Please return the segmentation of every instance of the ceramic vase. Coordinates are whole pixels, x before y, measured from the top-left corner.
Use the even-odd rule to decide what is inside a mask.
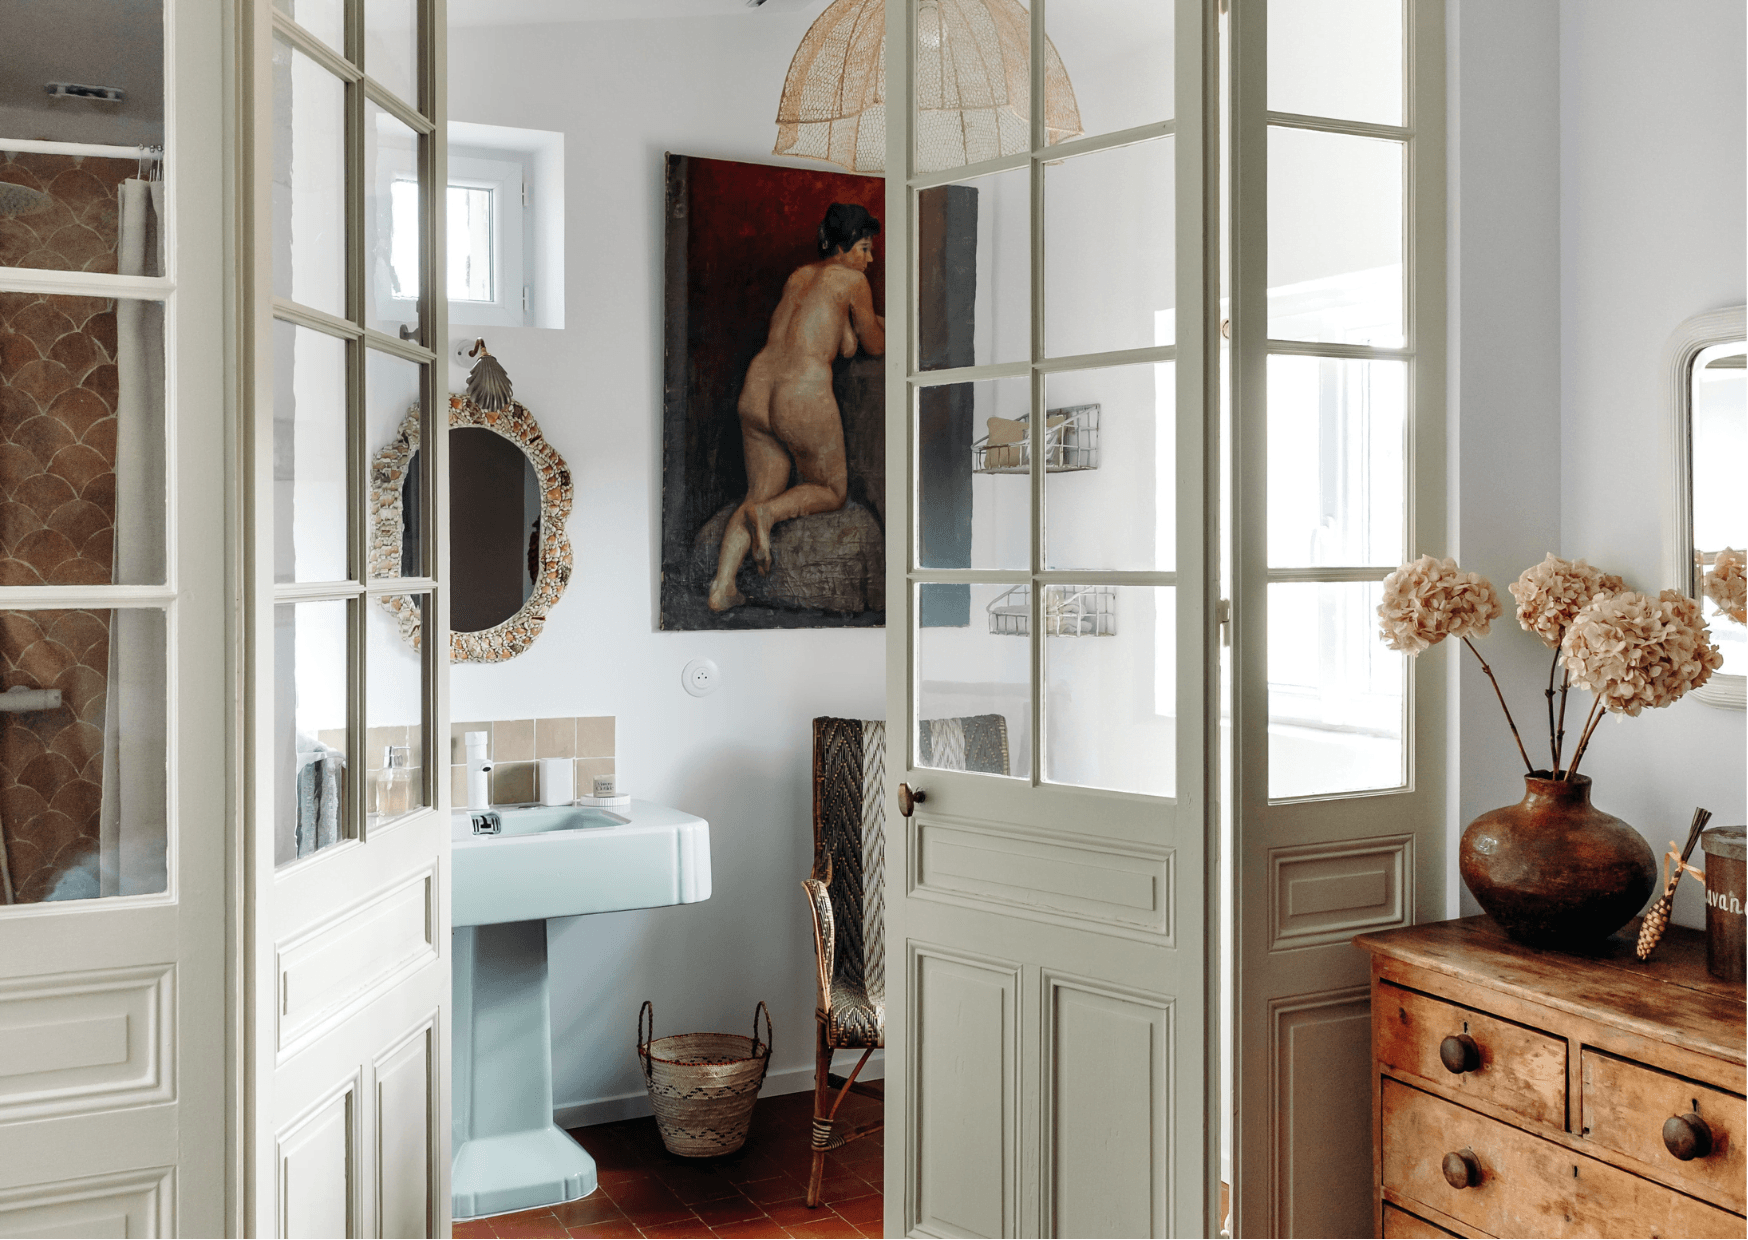
[[[1584,775],[1569,781],[1545,778],[1545,772],[1527,776],[1523,801],[1482,814],[1465,829],[1460,848],[1460,875],[1481,906],[1515,939],[1527,945],[1581,950],[1596,946],[1642,910],[1657,885],[1656,859],[1649,845],[1631,826],[1591,805],[1591,779]]]

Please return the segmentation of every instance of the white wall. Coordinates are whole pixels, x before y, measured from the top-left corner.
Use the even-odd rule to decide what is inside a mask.
[[[1741,0],[1693,0],[1649,6],[1629,0],[1562,0],[1560,7],[1561,234],[1561,555],[1582,555],[1623,575],[1632,588],[1653,592],[1666,587],[1660,506],[1669,468],[1661,439],[1666,410],[1662,351],[1675,326],[1692,315],[1744,302],[1748,193],[1745,189],[1745,21]],[[1660,853],[1671,837],[1681,840],[1695,804],[1712,809],[1716,823],[1744,822],[1745,715],[1689,700],[1633,719],[1610,720],[1600,727],[1586,764],[1596,779],[1598,804],[1637,826]],[[1704,924],[1699,886],[1688,883],[1676,908],[1676,920]]]
[[[664,151],[769,162],[780,86],[810,15],[763,11],[730,17],[466,29],[451,39],[450,113],[456,120],[564,131],[567,253],[565,330],[492,329],[487,336],[526,403],[574,473],[577,503],[569,526],[576,565],[570,588],[531,651],[503,665],[454,667],[452,713],[458,719],[611,714],[618,717],[618,772],[623,789],[700,814],[711,822],[715,894],[703,904],[550,923],[556,1100],[561,1106],[643,1092],[631,1050],[638,1004],[652,998],[660,1033],[747,1029],[757,1000],[768,1001],[775,1020],[774,1072],[796,1070],[787,1088],[809,1083],[814,1029],[811,932],[799,885],[810,861],[810,720],[816,716],[884,717],[884,632],[875,629],[684,634],[655,632],[659,543]],[[722,670],[722,687],[710,698],[691,698],[680,688],[680,668],[698,655],[713,658]]]
[[[1499,586],[1507,613],[1483,648],[1501,679],[1534,760],[1545,753],[1543,698],[1550,653],[1516,625],[1504,586],[1548,551],[1602,565],[1642,591],[1663,589],[1662,505],[1670,467],[1663,458],[1663,348],[1676,325],[1693,314],[1744,300],[1744,15],[1734,0],[1643,6],[1627,0],[1452,0],[1448,10],[1450,142],[1450,476],[1452,555]],[[1662,711],[1604,723],[1586,760],[1600,807],[1632,822],[1660,852],[1702,803],[1723,823],[1744,818],[1744,716],[1688,700]],[[1518,798],[1522,768],[1491,690],[1471,659],[1446,651],[1446,670],[1459,676],[1451,745],[1455,771],[1450,838],[1452,913],[1478,911],[1454,874],[1461,827],[1482,811]],[[1676,905],[1677,921],[1704,923],[1698,886],[1689,884]]]

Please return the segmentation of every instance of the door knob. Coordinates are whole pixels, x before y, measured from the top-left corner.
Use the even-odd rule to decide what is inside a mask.
[[[1710,1128],[1695,1111],[1684,1115],[1673,1116],[1666,1120],[1662,1129],[1663,1141],[1670,1154],[1678,1160],[1689,1161],[1707,1156],[1713,1149],[1713,1138]]]
[[[1470,1148],[1445,1154],[1442,1164],[1442,1171],[1445,1179],[1455,1190],[1478,1186],[1483,1178],[1479,1160]]]
[[[1440,1044],[1439,1053],[1441,1061],[1449,1072],[1459,1075],[1478,1070],[1481,1065],[1481,1057],[1478,1045],[1470,1034],[1464,1033],[1445,1037]]]
[[[898,792],[900,810],[902,815],[907,818],[911,817],[914,811],[914,805],[926,802],[927,796],[926,791],[919,789],[913,789],[906,783],[901,783]]]

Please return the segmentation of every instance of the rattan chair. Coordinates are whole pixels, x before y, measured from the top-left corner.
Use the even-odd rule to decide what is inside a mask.
[[[820,717],[814,720],[813,871],[805,882],[815,936],[817,987],[817,1061],[812,1133],[812,1165],[806,1200],[809,1207],[818,1206],[826,1152],[883,1129],[878,1122],[851,1128],[835,1121],[843,1100],[850,1091],[884,1100],[883,1086],[857,1080],[874,1049],[884,1046],[885,723]],[[1009,760],[1005,717],[988,715],[919,722],[919,757],[928,767],[1008,774]],[[830,1073],[834,1051],[859,1048],[864,1052],[848,1079]]]

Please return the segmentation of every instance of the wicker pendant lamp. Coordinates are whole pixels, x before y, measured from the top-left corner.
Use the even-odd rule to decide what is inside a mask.
[[[1029,89],[1029,12],[1016,0],[919,0],[917,14],[917,113],[915,127],[917,172],[939,171],[1030,150]],[[835,0],[807,31],[789,69],[777,117],[779,132],[775,154],[828,160],[856,173],[884,172],[886,149],[885,72],[885,0]],[[1045,39],[1045,122],[1049,144],[1079,136],[1083,132],[1072,86],[1054,46]]]

